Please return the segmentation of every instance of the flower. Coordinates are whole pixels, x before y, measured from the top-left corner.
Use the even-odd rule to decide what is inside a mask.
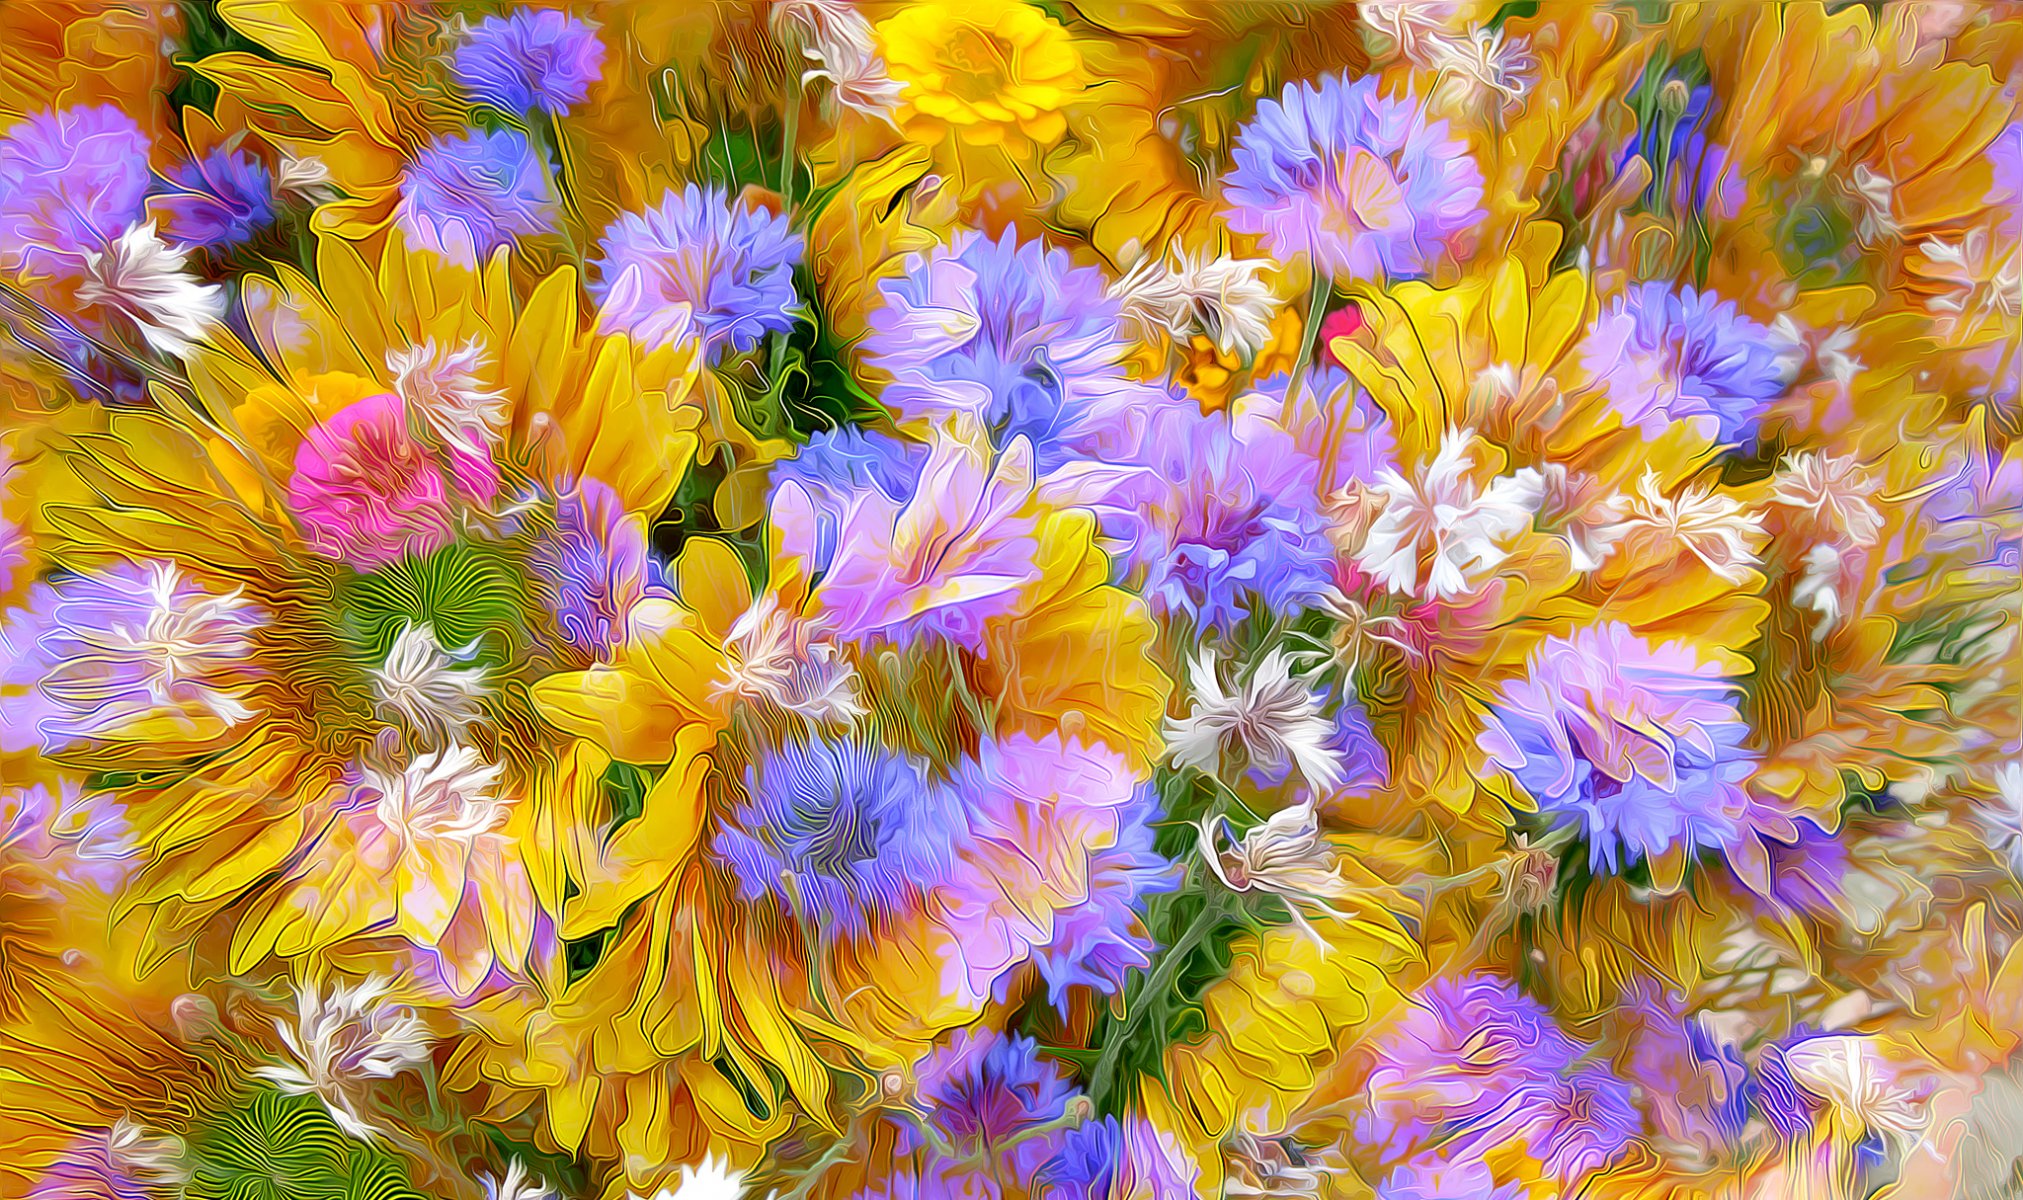
[[[503,1177],[480,1176],[480,1183],[484,1190],[486,1200],[558,1200],[558,1193],[543,1180],[531,1174],[520,1159],[510,1159]]]
[[[1758,560],[1751,544],[1764,536],[1760,517],[1747,511],[1741,502],[1706,485],[1686,485],[1675,498],[1665,496],[1655,472],[1647,470],[1637,485],[1636,494],[1626,500],[1627,514],[1619,521],[1605,528],[1602,536],[1621,543],[1619,548],[1629,555],[1677,554],[1681,549],[1693,555],[1717,577],[1730,583],[1742,583]]]
[[[1052,735],[1039,739],[1022,735],[984,742],[975,757],[958,764],[951,782],[962,808],[970,814],[974,839],[944,892],[950,936],[949,990],[972,997],[1007,994],[1012,970],[1029,959],[1035,962],[1057,1007],[1073,985],[1115,993],[1129,968],[1148,966],[1151,945],[1135,915],[1144,897],[1175,887],[1176,868],[1153,850],[1150,822],[1157,816],[1155,800],[1116,752]]]
[[[1479,744],[1547,814],[1582,829],[1595,870],[1619,870],[1645,858],[1701,848],[1733,851],[1754,828],[1755,804],[1739,785],[1753,771],[1755,755],[1744,746],[1749,730],[1734,705],[1735,685],[1681,642],[1654,648],[1617,622],[1545,639],[1529,660],[1525,677],[1506,682],[1497,694]]]
[[[2004,853],[2012,871],[2023,879],[2023,762],[2013,761],[2002,764],[1996,771],[1993,794],[1981,801],[1976,810],[1977,821],[1989,834],[1991,848]]]
[[[82,274],[88,255],[101,252],[140,220],[149,183],[149,140],[131,118],[107,104],[49,110],[27,117],[0,139],[0,270],[33,279],[74,278]]]
[[[933,144],[952,138],[972,145],[1052,145],[1067,131],[1063,109],[1082,92],[1086,79],[1081,55],[1068,31],[1038,8],[1018,0],[928,0],[899,11],[876,26],[878,38],[891,77],[899,86],[901,103],[894,117],[901,132],[912,141]]]
[[[713,1153],[706,1153],[698,1164],[680,1166],[678,1182],[673,1189],[661,1188],[650,1200],[742,1200],[744,1172],[731,1169],[728,1158],[720,1158]],[[649,1200],[635,1192],[628,1192],[629,1200]]]
[[[1225,755],[1239,750],[1251,766],[1280,776],[1296,767],[1312,790],[1331,789],[1346,778],[1343,762],[1330,742],[1335,729],[1323,715],[1323,699],[1292,674],[1300,660],[1282,647],[1274,647],[1257,661],[1239,688],[1226,689],[1219,680],[1216,653],[1204,646],[1189,667],[1194,699],[1187,716],[1167,723],[1169,757],[1178,765],[1218,775]]]
[[[1203,254],[1198,260],[1179,247],[1169,260],[1148,255],[1110,289],[1110,295],[1120,303],[1122,319],[1137,326],[1141,339],[1163,338],[1184,345],[1196,333],[1207,336],[1222,353],[1247,361],[1255,357],[1270,339],[1270,323],[1278,302],[1262,275],[1275,269],[1268,259]]]
[[[772,897],[812,930],[832,929],[847,937],[860,935],[897,916],[919,909],[923,897],[950,874],[963,823],[944,786],[929,781],[922,762],[854,738],[817,737],[764,752],[744,777],[744,797],[727,816],[711,845],[731,869],[745,902]]]
[[[1796,1085],[1827,1103],[1830,1113],[1850,1144],[1870,1135],[1885,1139],[1904,1149],[1916,1144],[1932,1119],[1927,1105],[1914,1089],[1900,1081],[1870,1038],[1857,1035],[1812,1037],[1784,1050],[1783,1061]]]
[[[817,723],[852,724],[869,713],[862,702],[859,675],[837,645],[821,636],[818,623],[794,617],[770,593],[759,596],[726,635],[724,677],[716,686],[720,692],[749,702],[765,701]]]
[[[399,183],[400,200],[394,211],[394,222],[411,243],[469,268],[519,239],[551,231],[558,208],[550,170],[524,135],[510,129],[441,137],[417,153]]]
[[[919,1108],[935,1137],[932,1143],[910,1123],[898,1123],[899,1151],[908,1154],[924,1149],[920,1179],[940,1195],[999,1195],[998,1180],[1030,1181],[1032,1194],[1071,1200],[1099,1200],[1107,1195],[1123,1149],[1121,1127],[1113,1120],[1087,1120],[1088,1104],[1058,1064],[1042,1059],[1033,1039],[988,1029],[957,1031],[947,1044],[935,1048],[919,1066],[910,1106]]]
[[[1843,547],[1867,547],[1876,544],[1884,521],[1870,499],[1879,489],[1879,483],[1851,456],[1835,456],[1803,451],[1788,456],[1772,482],[1772,500],[1801,514],[1820,535]]]
[[[1379,96],[1377,77],[1329,76],[1315,84],[1289,83],[1277,100],[1265,100],[1236,137],[1232,169],[1224,180],[1225,212],[1232,230],[1261,236],[1267,249],[1282,262],[1309,255],[1316,271],[1340,280],[1424,275],[1441,253],[1482,220],[1483,176],[1463,142],[1449,137],[1446,121],[1428,120],[1421,103],[1410,94],[1394,98]]]
[[[1401,1167],[1379,1185],[1376,1192],[1377,1200],[1521,1200],[1527,1193],[1518,1182],[1497,1185],[1488,1167],[1479,1159],[1464,1159],[1457,1162],[1426,1158],[1416,1160]]]
[[[149,202],[165,232],[179,241],[197,247],[227,252],[241,248],[263,231],[275,218],[276,191],[273,174],[261,160],[246,152],[219,148],[174,167],[165,177],[177,189],[157,196]]]
[[[168,246],[157,235],[152,221],[127,228],[104,252],[87,251],[85,277],[77,289],[78,302],[121,315],[137,327],[147,345],[158,352],[181,360],[190,357],[197,343],[206,339],[224,318],[224,291],[218,284],[202,283],[187,270],[188,251]]]
[[[590,291],[602,304],[601,320],[649,347],[675,344],[692,335],[700,337],[709,356],[749,350],[768,332],[785,332],[793,326],[797,298],[792,273],[803,255],[803,238],[791,229],[787,216],[733,203],[724,190],[691,186],[667,193],[657,207],[621,215],[604,233]]]
[[[558,117],[586,98],[591,86],[601,75],[605,50],[593,27],[568,13],[554,10],[519,9],[502,16],[487,17],[471,28],[451,59],[456,79],[473,100],[517,115],[540,110]]]
[[[314,1095],[325,1103],[334,1121],[349,1135],[370,1140],[382,1131],[363,1114],[370,1080],[389,1079],[428,1060],[432,1039],[423,1020],[408,1006],[383,1002],[393,986],[388,979],[372,977],[351,986],[338,981],[327,993],[319,986],[296,986],[296,1020],[277,1020],[274,1025],[292,1062],[256,1068],[254,1073],[289,1094]]]
[[[414,437],[403,401],[395,395],[382,392],[345,407],[311,429],[296,452],[294,472],[288,486],[289,506],[301,523],[312,550],[367,572],[411,554],[429,555],[449,544],[455,532],[454,494],[489,504],[498,487],[497,470],[487,455],[473,455],[451,447],[442,455]]]
[[[651,589],[653,571],[644,519],[625,512],[622,500],[609,485],[586,477],[563,486],[556,496],[554,525],[540,534],[529,554],[529,568],[544,586],[538,590],[568,644],[601,656],[625,641],[630,614]]]
[[[451,651],[444,649],[430,625],[403,624],[381,666],[367,669],[377,706],[392,715],[427,746],[439,746],[458,739],[465,730],[482,718],[482,702],[486,692],[484,668],[459,666],[477,652],[476,643]]]
[[[508,416],[506,396],[502,391],[486,386],[483,376],[489,365],[482,338],[475,335],[461,347],[439,346],[432,337],[403,350],[389,351],[386,362],[395,393],[443,441],[470,455],[482,455],[502,441]]]
[[[1675,291],[1659,280],[1638,286],[1617,297],[1599,314],[1577,351],[1583,369],[1598,381],[1623,423],[1651,439],[1675,422],[1696,420],[1720,443],[1748,441],[1769,402],[1783,395],[1792,382],[1796,347],[1771,328],[1740,314],[1733,303],[1690,287]]]
[[[1533,471],[1496,478],[1484,486],[1471,479],[1473,430],[1448,430],[1433,461],[1418,470],[1410,481],[1391,468],[1379,472],[1374,490],[1385,502],[1356,557],[1356,563],[1390,591],[1411,593],[1418,589],[1422,564],[1431,561],[1425,579],[1425,595],[1434,599],[1470,593],[1483,573],[1493,569],[1508,556],[1501,543],[1530,527],[1533,513],[1543,494],[1543,479]]]
[[[1340,873],[1340,857],[1334,847],[1322,839],[1311,799],[1279,811],[1246,833],[1240,842],[1225,850],[1216,841],[1229,836],[1231,828],[1225,816],[1204,817],[1198,825],[1198,845],[1203,858],[1220,881],[1234,892],[1263,891],[1283,898],[1295,924],[1325,950],[1326,943],[1301,914],[1299,904],[1309,904],[1330,917],[1344,918],[1329,902],[1344,899],[1351,889]]]
[[[892,79],[878,50],[872,26],[850,0],[774,0],[769,19],[776,37],[789,44],[798,43],[805,58],[815,64],[802,74],[803,85],[823,79],[830,83],[835,104],[892,123],[892,114],[901,101],[901,86]]]
[[[1123,364],[1129,348],[1120,327],[1120,304],[1112,298],[1100,270],[1074,266],[1067,254],[1036,241],[1019,242],[1009,230],[995,241],[975,233],[960,233],[950,245],[907,257],[904,272],[880,284],[881,303],[870,316],[870,331],[859,347],[865,364],[892,377],[881,397],[905,419],[924,423],[962,412],[980,421],[1003,447],[1021,436],[1032,441],[1042,471],[1050,471],[1072,453],[1093,454],[1106,447],[1121,447],[1127,420],[1148,392],[1130,379]]]
[[[197,733],[233,728],[257,715],[246,701],[253,674],[254,636],[265,616],[237,591],[221,595],[210,591],[169,562],[123,563],[37,586],[0,629],[0,749],[12,751],[38,747],[51,754],[82,742],[144,735],[159,722]]]

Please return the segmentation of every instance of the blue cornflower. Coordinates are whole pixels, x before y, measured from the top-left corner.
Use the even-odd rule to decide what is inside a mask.
[[[474,26],[452,56],[454,75],[472,99],[507,112],[523,114],[538,110],[559,116],[586,98],[591,84],[600,78],[605,51],[594,27],[562,11],[521,9],[504,16],[489,17]]]
[[[417,154],[402,179],[395,221],[411,243],[465,266],[473,266],[521,237],[552,230],[557,202],[550,172],[523,133],[503,130],[443,137]]]
[[[166,177],[174,189],[156,197],[151,204],[161,213],[162,231],[167,239],[228,252],[246,244],[274,220],[276,209],[272,171],[256,157],[244,152],[220,148],[170,169]]]
[[[766,752],[745,774],[745,797],[730,813],[713,841],[716,854],[731,866],[741,897],[749,902],[769,896],[800,914],[811,928],[837,929],[848,937],[865,933],[882,920],[914,908],[926,892],[948,876],[965,827],[946,789],[929,781],[922,762],[854,739],[819,738]]]
[[[722,188],[701,189],[692,184],[679,192],[669,192],[657,207],[622,215],[606,230],[590,291],[603,304],[603,321],[648,346],[670,345],[699,334],[709,357],[748,350],[766,333],[791,329],[797,300],[792,274],[803,253],[803,240],[784,216],[734,203]]]
[[[132,119],[108,104],[46,111],[28,117],[0,136],[0,270],[32,280],[83,275],[87,255],[101,252],[140,218],[149,181],[149,140]]]
[[[1785,393],[1794,377],[1794,344],[1769,327],[1741,314],[1733,303],[1690,286],[1675,292],[1664,282],[1651,280],[1617,297],[1600,313],[1578,349],[1583,368],[1604,387],[1608,400],[1625,424],[1651,439],[1675,422],[1706,417],[1718,441],[1731,444],[1749,439],[1768,404]]]

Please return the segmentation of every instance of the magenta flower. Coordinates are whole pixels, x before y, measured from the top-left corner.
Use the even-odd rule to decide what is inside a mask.
[[[288,501],[313,549],[362,571],[376,570],[409,554],[431,554],[449,544],[455,532],[457,499],[488,505],[496,495],[500,477],[489,457],[452,447],[444,453],[416,438],[401,399],[389,392],[357,401],[310,430],[297,452]]]

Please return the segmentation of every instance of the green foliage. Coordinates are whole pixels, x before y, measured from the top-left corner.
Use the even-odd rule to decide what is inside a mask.
[[[189,1142],[192,1161],[191,1178],[184,1193],[188,1200],[422,1200],[397,1161],[382,1150],[346,1135],[315,1098],[262,1090],[251,1093],[194,1130]]]
[[[444,648],[453,649],[476,643],[475,662],[489,667],[510,663],[522,657],[527,634],[522,617],[528,605],[525,574],[495,545],[455,543],[426,558],[407,558],[367,576],[351,576],[338,582],[336,599],[341,634],[363,662],[382,662],[404,625],[430,625]]]

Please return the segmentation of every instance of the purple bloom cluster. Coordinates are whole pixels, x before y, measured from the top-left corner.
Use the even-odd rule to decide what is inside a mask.
[[[1411,96],[1381,97],[1376,77],[1329,76],[1314,84],[1291,82],[1277,101],[1266,99],[1236,137],[1232,168],[1225,180],[1226,215],[1232,229],[1262,236],[1268,252],[1284,262],[1309,255],[1316,269],[1339,280],[1412,276],[1425,273],[1451,241],[1482,221],[1483,175],[1462,140],[1449,136],[1446,121],[1428,120],[1421,102]]]
[[[668,193],[657,207],[620,216],[605,231],[590,290],[603,306],[603,321],[649,346],[670,345],[699,334],[709,357],[751,349],[765,333],[791,329],[797,300],[792,274],[803,253],[803,238],[792,230],[786,216],[735,204],[724,190],[691,186]]]
[[[1652,438],[1677,421],[1707,417],[1718,441],[1733,444],[1749,439],[1768,403],[1784,394],[1793,379],[1793,345],[1767,326],[1741,314],[1733,303],[1689,287],[1675,291],[1663,281],[1651,281],[1630,289],[1603,309],[1578,349],[1583,368],[1604,387],[1610,403],[1625,424]]]
[[[1483,974],[1429,982],[1401,1022],[1374,1043],[1376,1063],[1367,1082],[1368,1108],[1358,1123],[1357,1136],[1383,1160],[1404,1166],[1391,1188],[1399,1196],[1447,1194],[1423,1190],[1446,1169],[1467,1177],[1489,1149],[1518,1143],[1566,1188],[1622,1157],[1641,1127],[1626,1083],[1603,1067],[1583,1063],[1585,1048],[1566,1034],[1545,1008],[1504,981]]]
[[[553,229],[557,202],[550,170],[525,136],[510,129],[443,137],[416,155],[400,184],[401,199],[394,220],[412,243],[470,267],[521,237],[536,235]]]
[[[47,111],[30,116],[0,138],[0,270],[32,280],[75,277],[84,270],[85,255],[101,251],[140,218],[150,181],[149,140],[132,119],[108,104]]]
[[[597,479],[585,478],[561,488],[556,496],[555,525],[538,540],[529,557],[530,570],[543,582],[542,595],[568,643],[601,656],[623,640],[630,611],[656,583],[644,521],[625,512],[623,502],[614,490]]]
[[[488,17],[471,28],[465,41],[454,52],[452,62],[457,80],[473,100],[517,115],[541,110],[554,115],[564,114],[587,97],[591,85],[601,76],[605,50],[592,26],[563,11],[520,8],[504,16]]]
[[[167,239],[228,252],[246,244],[275,219],[276,207],[272,172],[257,158],[245,152],[218,148],[199,158],[182,163],[167,172],[172,189],[155,197],[151,203],[161,218],[161,231]]]
[[[870,316],[870,332],[861,345],[865,363],[892,376],[881,397],[906,420],[928,420],[959,412],[983,421],[1001,446],[1022,435],[1032,442],[1040,469],[1047,472],[1073,454],[1104,455],[1131,448],[1131,418],[1136,408],[1157,394],[1130,379],[1122,363],[1129,344],[1119,325],[1119,309],[1100,270],[1075,266],[1067,254],[1036,241],[1020,243],[1009,230],[996,240],[965,232],[950,245],[908,259],[905,272],[881,285],[882,303]]]
[[[749,902],[769,896],[800,916],[810,929],[837,929],[847,936],[861,935],[888,918],[915,909],[925,894],[951,873],[954,848],[962,843],[962,816],[945,787],[928,779],[922,762],[854,739],[819,738],[766,752],[745,776],[745,797],[728,816],[714,839],[714,852],[731,866],[742,897]]]
[[[1526,677],[1504,683],[1479,742],[1494,762],[1507,770],[1545,813],[1582,829],[1594,869],[1613,872],[1675,848],[1731,850],[1756,832],[1754,803],[1739,785],[1752,773],[1756,756],[1744,746],[1749,729],[1734,705],[1735,685],[1679,642],[1653,648],[1619,623],[1578,631],[1571,638],[1549,637],[1532,655]]]

